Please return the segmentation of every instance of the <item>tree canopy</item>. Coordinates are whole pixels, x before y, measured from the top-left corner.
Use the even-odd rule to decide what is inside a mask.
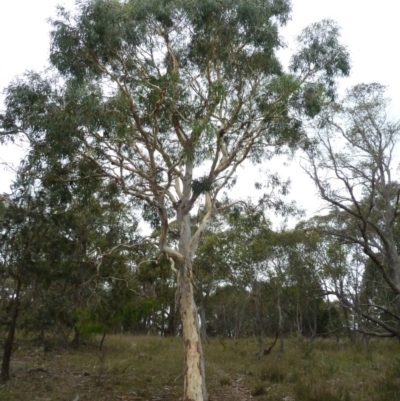
[[[158,249],[170,260],[173,271],[177,265],[179,301],[182,319],[186,366],[184,400],[207,400],[202,353],[193,290],[193,261],[201,239],[216,214],[231,206],[225,194],[235,183],[237,169],[246,160],[261,164],[273,156],[307,142],[302,119],[315,116],[335,96],[335,78],[349,73],[348,51],[340,42],[339,30],[334,22],[326,20],[312,25],[299,36],[297,53],[292,56],[290,71],[283,70],[275,52],[284,46],[278,28],[289,20],[291,7],[288,0],[257,1],[229,0],[188,2],[179,0],[159,1],[92,0],[79,2],[74,13],[59,7],[58,16],[52,23],[50,54],[52,69],[47,75],[31,73],[9,85],[6,95],[6,111],[1,118],[3,134],[23,133],[31,144],[30,160],[39,170],[49,166],[56,175],[64,174],[63,180],[102,178],[117,186],[158,230]],[[201,204],[205,211],[201,222],[193,228],[190,217]],[[170,227],[175,220],[178,230],[178,241],[174,242]]]

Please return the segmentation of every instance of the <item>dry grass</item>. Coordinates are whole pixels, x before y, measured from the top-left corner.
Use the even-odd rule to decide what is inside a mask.
[[[155,400],[160,399],[164,393],[169,395],[170,399],[178,399],[181,391],[181,382],[178,377],[182,371],[182,344],[180,339],[175,338],[163,339],[155,337],[110,336],[106,339],[103,351],[97,351],[96,346],[85,346],[78,350],[60,349],[44,354],[42,350],[32,348],[28,346],[20,346],[13,356],[12,381],[4,386],[0,387],[0,400],[17,400],[26,401],[26,395],[30,393],[30,400],[35,401],[72,401],[79,396],[79,401],[126,400]]]
[[[261,361],[257,361],[255,357],[257,346],[256,341],[252,339],[228,342],[224,349],[216,343],[207,349],[209,368],[212,372],[211,360],[219,363],[233,378],[240,379],[249,387],[254,398],[258,400],[279,401],[387,401],[400,400],[400,356],[398,357],[400,345],[394,340],[389,341],[381,340],[371,341],[368,347],[360,345],[340,344],[330,340],[323,340],[312,343],[305,341],[300,344],[294,341],[287,341],[285,353],[282,357],[277,350],[265,357]]]
[[[249,399],[275,401],[383,401],[400,400],[400,369],[399,344],[394,341],[371,341],[368,347],[336,343],[330,340],[322,340],[311,344],[306,341],[300,344],[287,340],[285,354],[281,357],[276,349],[260,361],[256,360],[257,342],[253,339],[212,341],[205,349],[208,388],[213,401],[222,400],[236,401]],[[128,400],[180,400],[182,388],[182,341],[178,338],[108,336],[102,352],[97,351],[94,345],[83,347],[79,350],[54,349],[46,354],[41,350],[20,342],[13,356],[11,382],[0,387],[0,400],[14,401],[18,400],[47,401],[74,401],[79,395],[79,401]]]

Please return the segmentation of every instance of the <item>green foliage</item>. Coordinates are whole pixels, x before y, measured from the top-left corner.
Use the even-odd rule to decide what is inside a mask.
[[[142,213],[142,217],[146,222],[150,223],[151,228],[156,229],[160,228],[160,219],[156,208],[152,205],[144,204],[143,207]]]
[[[387,336],[398,336],[398,312],[395,300],[398,289],[393,278],[398,276],[398,198],[397,193],[398,185],[390,165],[397,142],[399,131],[399,123],[389,121],[387,117],[388,100],[385,96],[385,88],[378,84],[358,85],[348,90],[347,96],[338,104],[329,108],[320,116],[318,140],[318,150],[308,152],[314,173],[314,177],[321,190],[321,195],[331,206],[331,212],[325,216],[315,217],[311,224],[320,234],[322,240],[319,252],[324,275],[331,280],[330,289],[340,300],[344,307],[356,315],[360,329],[366,333]],[[343,186],[332,189],[328,171],[339,175]],[[348,314],[344,309],[345,325],[350,326]],[[344,201],[345,196],[350,196],[351,202]],[[360,192],[355,192],[354,187],[363,188]]]
[[[98,322],[84,321],[80,321],[77,325],[81,339],[86,340],[93,338],[94,335],[98,334],[102,334],[107,330],[106,326]]]
[[[83,334],[122,323],[132,329],[148,330],[151,325],[164,334],[176,332],[174,278],[158,255],[155,263],[154,237],[159,235],[159,250],[177,258],[169,249],[178,243],[183,256],[192,254],[180,233],[190,236],[192,228],[203,230],[200,236],[192,236],[191,247],[196,248],[196,238],[204,239],[194,264],[204,307],[212,311],[208,324],[213,333],[234,336],[251,333],[254,328],[248,290],[262,289],[260,302],[271,310],[269,328],[276,328],[277,321],[276,302],[283,295],[289,328],[294,323],[297,307],[305,314],[303,329],[323,307],[313,257],[305,257],[305,250],[313,246],[298,239],[299,234],[288,232],[274,233],[262,212],[263,203],[273,204],[280,213],[292,212],[294,207],[263,199],[249,215],[243,207],[226,216],[226,226],[220,225],[217,233],[210,233],[193,218],[185,232],[181,224],[189,221],[199,198],[207,194],[211,203],[208,214],[200,209],[199,215],[208,216],[229,203],[219,195],[236,183],[235,171],[247,159],[254,163],[263,163],[274,155],[292,151],[306,138],[302,119],[319,115],[333,96],[335,77],[349,72],[348,56],[339,39],[339,31],[335,24],[326,21],[308,28],[300,37],[298,53],[293,56],[291,73],[283,71],[276,52],[283,46],[278,30],[290,17],[290,1],[226,0],[214,1],[95,0],[78,2],[75,14],[60,7],[52,24],[50,60],[54,70],[47,76],[30,73],[10,85],[6,92],[6,110],[1,119],[1,130],[8,137],[22,131],[32,146],[21,170],[21,179],[39,177],[28,183],[28,193],[41,205],[34,217],[46,219],[34,227],[42,242],[20,258],[29,258],[28,270],[33,273],[25,285],[26,299],[51,300],[50,294],[60,293],[65,310],[57,318],[50,306],[36,308],[41,331],[47,330],[53,321],[65,326],[75,325]],[[142,217],[155,230],[149,244],[132,249],[137,243],[135,208],[141,209]],[[289,184],[272,175],[268,179],[271,190],[280,189],[279,196],[286,194]],[[302,278],[297,268],[303,256],[305,270]],[[21,229],[22,236],[33,227],[28,225]],[[180,267],[180,280],[187,277]]]
[[[18,179],[14,184],[14,191],[9,200],[9,205],[3,209],[0,231],[0,250],[3,256],[3,264],[0,269],[2,279],[11,281],[19,276],[22,281],[21,309],[19,325],[26,332],[36,334],[44,341],[46,335],[63,335],[65,341],[68,332],[77,324],[83,335],[113,326],[118,318],[118,311],[112,311],[106,306],[119,301],[116,292],[113,300],[106,298],[114,286],[107,277],[113,275],[129,277],[128,264],[133,257],[116,251],[104,257],[111,249],[121,242],[131,242],[136,240],[136,221],[126,214],[126,209],[115,188],[98,180],[86,181],[77,181],[71,185],[58,178],[49,183],[46,173],[42,183],[22,175]],[[25,164],[26,171],[35,171],[35,165]],[[1,314],[7,306],[1,304]],[[70,167],[68,174],[76,172]],[[64,196],[64,190],[68,191],[68,197]],[[10,291],[13,286],[7,285]]]
[[[203,178],[201,179],[197,179],[193,180],[192,186],[192,190],[195,195],[197,196],[199,195],[210,191],[212,187],[212,182],[207,178]]]
[[[315,70],[325,72],[320,77],[319,82],[327,84],[327,95],[333,98],[335,94],[334,90],[335,86],[334,77],[338,75],[347,76],[350,71],[349,54],[345,47],[339,41],[339,28],[336,23],[331,20],[323,20],[322,22],[316,23],[305,29],[302,34],[298,37],[298,41],[302,48],[298,53],[292,57],[291,64],[291,69],[295,72],[299,72],[306,73]]]
[[[111,49],[122,50],[125,42],[134,44],[137,40],[137,36],[133,11],[133,7],[128,4],[124,5],[120,2],[116,0],[101,0],[103,1],[82,2],[79,6],[82,17],[76,26],[72,27],[57,20],[53,22],[55,29],[52,34],[52,48],[51,59],[52,63],[56,64],[61,72],[73,75],[79,79],[83,79],[87,72],[96,74],[96,70],[89,63],[84,61],[84,48],[87,47],[97,54],[100,60],[107,63],[113,56]],[[69,13],[62,7],[58,7],[59,17],[63,17],[68,21],[72,20]]]
[[[143,298],[137,302],[133,303],[127,303],[124,307],[123,313],[124,321],[129,324],[136,323],[140,321],[144,316],[149,316],[154,310],[159,303],[155,300]]]

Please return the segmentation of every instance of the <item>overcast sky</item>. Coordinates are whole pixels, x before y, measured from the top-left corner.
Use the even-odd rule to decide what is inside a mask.
[[[351,77],[341,81],[341,92],[348,86],[363,82],[378,82],[388,86],[388,94],[392,99],[392,115],[400,119],[400,58],[399,51],[400,29],[400,0],[382,0],[378,2],[370,0],[292,0],[293,5],[292,20],[282,32],[288,43],[288,49],[282,57],[286,57],[294,47],[293,39],[305,27],[311,23],[327,18],[336,20],[342,29],[342,37],[350,52],[352,68]],[[37,1],[27,0],[0,0],[0,91],[16,76],[27,70],[41,70],[47,65],[49,46],[49,33],[50,27],[46,20],[55,15],[56,4],[63,4],[69,9],[74,8],[75,0],[41,0]],[[313,186],[306,176],[300,173],[298,164],[284,171],[293,177],[291,196],[298,200],[301,206],[308,208],[310,213],[314,212],[320,204],[317,200]],[[0,146],[0,161],[16,165],[22,152],[15,148]],[[12,173],[0,165],[0,193],[8,191]],[[250,192],[250,180],[245,180],[248,186],[244,183],[239,189],[242,194]],[[270,170],[281,170],[281,165],[276,162],[270,165]],[[0,108],[4,108],[1,102]]]

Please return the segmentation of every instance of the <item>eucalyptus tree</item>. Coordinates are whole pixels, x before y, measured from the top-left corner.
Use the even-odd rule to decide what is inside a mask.
[[[10,363],[18,317],[20,312],[20,298],[22,282],[21,275],[25,273],[26,266],[20,266],[19,259],[24,259],[27,248],[31,246],[30,240],[25,241],[26,247],[19,247],[16,253],[13,248],[15,242],[15,236],[20,236],[20,230],[16,229],[15,225],[13,221],[23,220],[22,214],[9,197],[0,197],[0,278],[1,282],[0,305],[0,324],[6,328],[6,334],[3,349],[3,355],[0,376],[0,381],[5,382],[10,380]]]
[[[242,337],[249,337],[254,335],[254,323],[255,317],[254,309],[250,301],[250,294],[247,289],[236,285],[227,285],[218,287],[210,295],[206,307],[207,318],[205,322],[209,335],[221,338],[232,338],[236,339]]]
[[[332,96],[335,77],[349,73],[348,53],[340,43],[338,27],[330,21],[314,24],[299,37],[299,51],[292,58],[291,73],[284,73],[275,52],[284,45],[277,29],[289,19],[290,0],[157,1],[153,0],[94,0],[79,2],[75,14],[59,7],[59,17],[53,21],[50,60],[61,79],[28,75],[24,81],[16,82],[8,88],[6,101],[8,109],[3,118],[3,129],[8,133],[23,132],[34,142],[51,144],[54,151],[78,153],[98,166],[104,177],[114,182],[144,209],[144,215],[160,225],[158,249],[167,255],[178,276],[178,290],[185,348],[184,400],[202,400],[207,398],[202,351],[193,292],[193,259],[202,236],[222,204],[223,192],[235,183],[237,169],[246,160],[261,163],[290,146],[295,146],[304,137],[300,117],[304,111],[311,117],[318,112],[320,103]],[[206,210],[202,221],[192,233],[190,216],[201,200]],[[177,221],[179,245],[175,248],[168,246],[171,219]]]
[[[28,175],[24,176],[20,175],[13,185],[13,193],[0,201],[0,278],[2,285],[0,296],[0,319],[7,332],[4,348],[1,376],[2,380],[9,380],[9,369],[14,337],[17,327],[27,332],[38,334],[42,344],[46,346],[45,333],[56,335],[56,331],[68,333],[75,327],[75,343],[79,341],[79,333],[87,324],[82,317],[84,312],[91,309],[87,304],[89,300],[93,301],[103,295],[101,301],[103,307],[100,319],[104,326],[113,322],[118,314],[117,307],[112,313],[106,313],[106,295],[115,287],[114,276],[127,283],[134,267],[133,253],[118,252],[120,244],[135,244],[137,239],[135,220],[126,214],[125,204],[120,202],[117,195],[99,182],[93,184],[97,189],[95,193],[87,194],[76,188],[72,190],[69,182],[43,186]]]
[[[0,207],[0,274],[2,285],[0,304],[2,325],[6,326],[6,336],[3,346],[3,354],[0,381],[10,381],[10,363],[17,323],[23,306],[24,291],[39,271],[42,240],[48,229],[45,223],[46,219],[44,211],[46,207],[42,196],[34,197],[30,193],[26,193],[24,186],[21,186],[15,194],[2,197]]]
[[[320,196],[330,205],[331,211],[330,217],[321,227],[322,231],[339,239],[341,243],[347,246],[352,245],[364,253],[370,261],[365,276],[366,280],[372,264],[393,294],[393,300],[397,305],[394,311],[390,305],[375,305],[371,297],[362,309],[358,300],[352,300],[343,296],[341,291],[334,290],[346,307],[369,321],[374,329],[365,330],[367,334],[382,336],[400,336],[400,265],[398,228],[400,192],[395,168],[396,154],[399,145],[400,123],[389,119],[389,101],[385,96],[385,89],[381,84],[360,84],[350,89],[341,103],[331,105],[319,117],[316,126],[316,144],[309,149],[308,155],[309,161],[308,172],[319,190]],[[392,314],[389,321],[379,317],[379,311]],[[358,285],[360,286],[362,274],[358,271]],[[353,262],[359,263],[358,259]]]
[[[31,296],[41,305],[27,316],[24,323],[26,329],[40,333],[58,326],[67,329],[73,327],[75,334],[73,344],[79,346],[79,332],[85,329],[81,318],[88,309],[87,300],[99,300],[102,293],[106,299],[107,292],[104,288],[113,289],[115,277],[126,282],[131,282],[135,266],[135,259],[140,251],[136,220],[127,206],[125,199],[121,199],[118,187],[93,176],[93,169],[82,161],[67,164],[61,160],[53,160],[50,165],[35,162],[35,156],[33,151],[24,162],[23,175],[33,197],[40,197],[44,206],[43,215],[46,219],[42,222],[47,234],[42,236],[40,274],[30,287]],[[84,171],[92,175],[90,180],[77,179]],[[103,323],[107,321],[103,299],[103,314],[101,318]],[[134,251],[126,252],[126,247],[133,248]],[[42,144],[42,151],[47,150]],[[119,314],[115,311],[114,317]]]
[[[221,215],[217,222],[213,224],[205,235],[199,247],[194,263],[196,282],[201,309],[200,313],[202,336],[207,339],[205,329],[209,322],[214,333],[223,328],[220,334],[236,338],[243,332],[244,320],[253,320],[248,311],[252,304],[248,289],[255,287],[258,281],[255,266],[257,251],[252,245],[254,238],[263,234],[267,234],[270,229],[270,224],[265,218],[263,211],[264,205],[260,208],[247,204],[245,205],[238,205]],[[212,314],[209,318],[205,314],[206,310]],[[216,323],[221,318],[221,324]],[[207,305],[210,300],[211,304]]]
[[[325,292],[324,286],[325,282],[325,276],[323,270],[320,265],[319,250],[323,243],[323,239],[314,229],[307,229],[307,227],[302,221],[292,230],[287,230],[280,233],[282,239],[278,240],[278,246],[283,245],[288,255],[287,278],[287,282],[289,283],[288,290],[296,300],[291,306],[291,316],[295,322],[297,329],[298,340],[303,334],[312,338],[319,334],[323,333],[326,328],[324,320],[324,315],[327,310],[324,300]]]

